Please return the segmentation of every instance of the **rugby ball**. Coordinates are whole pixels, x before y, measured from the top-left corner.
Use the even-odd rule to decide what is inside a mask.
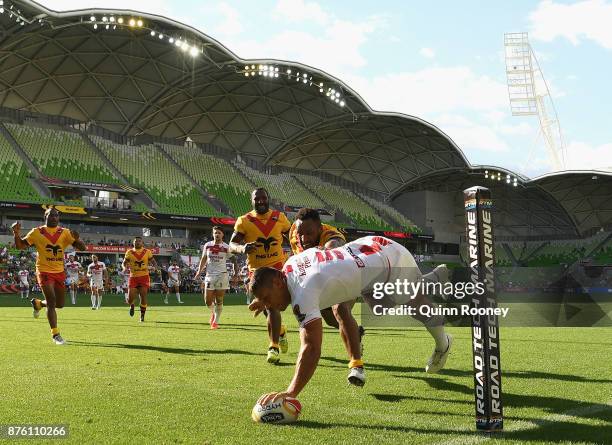
[[[260,423],[285,424],[296,422],[302,409],[301,404],[296,398],[287,397],[285,399],[280,399],[263,406],[258,403],[252,408],[252,417],[253,421]]]

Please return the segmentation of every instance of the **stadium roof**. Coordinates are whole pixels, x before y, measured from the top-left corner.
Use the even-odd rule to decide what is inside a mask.
[[[321,70],[298,63],[278,60],[244,60],[201,31],[161,16],[126,10],[90,9],[57,13],[29,0],[4,0],[4,12],[0,14],[0,106],[66,117],[94,124],[125,136],[146,134],[167,138],[214,144],[271,165],[280,165],[330,173],[389,196],[427,186],[434,190],[469,179],[480,167],[472,166],[458,146],[438,128],[416,117],[395,113],[376,112],[348,85]],[[522,209],[544,206],[532,218],[545,224],[547,211],[566,216],[551,225],[562,231],[568,222],[579,232],[612,223],[609,205],[612,200],[609,173],[599,173],[601,189],[592,182],[590,173],[571,172],[545,176],[532,180],[507,172],[521,181],[513,203],[532,197],[538,201]]]
[[[395,113],[375,113],[358,94],[341,81],[318,69],[293,62],[273,60],[243,60],[208,35],[165,17],[131,11],[92,9],[57,13],[29,0],[5,0],[5,11],[0,17],[2,32],[0,44],[0,106],[68,117],[100,126],[122,135],[143,134],[215,144],[267,163],[328,172],[385,194],[393,192],[410,180],[431,172],[465,167],[470,164],[459,148],[437,128],[418,118]]]

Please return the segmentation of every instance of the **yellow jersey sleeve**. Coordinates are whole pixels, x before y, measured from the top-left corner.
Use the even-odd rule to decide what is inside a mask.
[[[346,239],[344,235],[334,227],[326,224],[322,224],[322,231],[320,239],[320,244],[319,242],[320,247],[324,247],[327,242],[333,239],[340,239],[346,242]]]
[[[60,242],[63,248],[65,248],[72,245],[73,244],[75,240],[71,233],[69,229],[65,229],[62,233],[62,235],[60,239]]]
[[[296,254],[301,252],[301,251],[298,244],[297,235],[297,231],[296,227],[295,222],[291,225],[289,232],[289,238],[291,250],[293,254]]]
[[[27,234],[25,238],[25,241],[31,246],[35,244],[37,239],[37,234],[39,233],[37,229],[38,228],[32,228]]]
[[[286,215],[286,214],[281,212],[279,215],[279,222],[281,225],[281,232],[284,233],[289,231],[292,226]]]
[[[239,233],[244,235],[246,234],[246,230],[244,222],[244,218],[245,217],[241,216],[236,220],[234,227],[234,232]]]

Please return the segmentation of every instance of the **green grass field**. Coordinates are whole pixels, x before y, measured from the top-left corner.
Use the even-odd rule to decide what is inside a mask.
[[[228,296],[220,330],[211,331],[207,325],[208,313],[199,303],[199,295],[183,296],[190,304],[164,306],[158,294],[151,298],[146,324],[129,317],[118,296],[107,296],[101,312],[88,309],[89,296],[79,295],[81,307],[67,307],[59,312],[59,328],[69,344],[57,347],[51,341],[46,318],[32,319],[30,307],[13,295],[0,297],[1,362],[2,366],[0,424],[69,424],[70,437],[58,443],[91,444],[174,444],[298,443],[303,444],[374,444],[563,443],[612,443],[612,328],[508,328],[501,331],[505,432],[493,437],[475,433],[469,328],[450,328],[456,340],[445,371],[438,375],[424,374],[423,367],[434,346],[425,329],[369,329],[364,340],[368,383],[361,389],[346,386],[347,359],[337,331],[326,329],[321,361],[314,378],[299,397],[304,409],[299,423],[289,426],[255,425],[250,418],[250,410],[261,393],[284,389],[292,376],[298,343],[297,324],[290,312],[284,317],[290,330],[290,350],[279,367],[264,363],[267,342],[264,318],[253,319],[243,303],[244,296]]]

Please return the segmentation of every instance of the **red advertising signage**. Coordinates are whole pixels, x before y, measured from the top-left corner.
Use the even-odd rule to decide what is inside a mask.
[[[87,244],[86,247],[86,252],[111,253],[125,253],[127,250],[133,248],[130,246],[104,246]],[[159,254],[161,250],[157,247],[150,247],[149,250],[151,250],[153,254]]]

